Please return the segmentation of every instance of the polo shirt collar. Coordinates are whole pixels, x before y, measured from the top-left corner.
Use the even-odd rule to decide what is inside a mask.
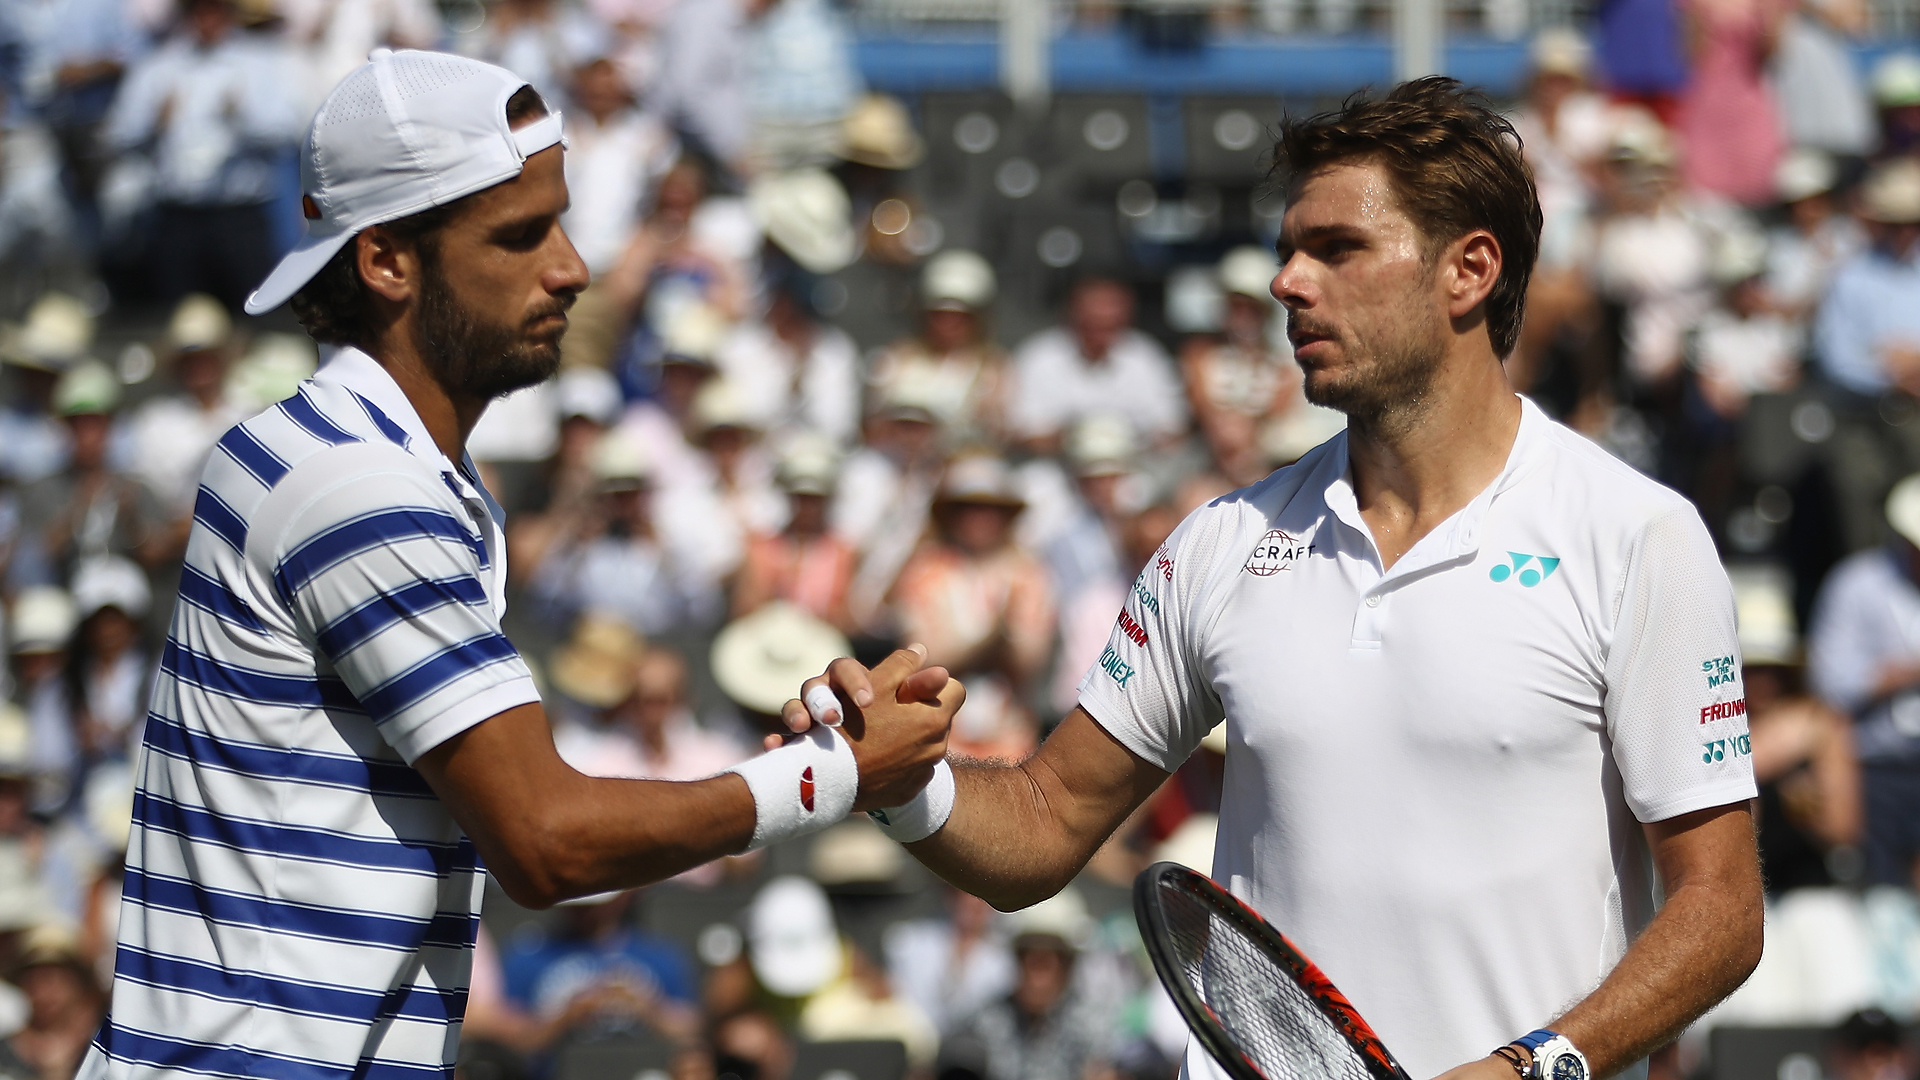
[[[1414,545],[1386,574],[1386,578],[1396,578],[1477,553],[1483,520],[1496,499],[1524,478],[1540,458],[1544,427],[1550,422],[1531,400],[1521,395],[1522,418],[1503,471],[1479,495]],[[1348,452],[1347,434],[1343,432],[1323,466],[1325,502],[1336,518],[1364,538],[1379,558],[1371,531],[1358,511]]]
[[[402,433],[401,445],[411,453],[433,464],[442,471],[450,472],[478,488],[478,472],[469,455],[464,454],[457,468],[440,450],[409,399],[385,367],[364,351],[349,346],[340,348],[322,367],[320,377],[330,379],[369,402]]]

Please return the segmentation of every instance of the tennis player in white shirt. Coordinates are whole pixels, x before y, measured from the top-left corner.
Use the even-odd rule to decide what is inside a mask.
[[[1213,874],[1318,961],[1415,1077],[1582,1080],[1631,1070],[1744,980],[1761,955],[1762,893],[1748,800],[1754,796],[1730,586],[1695,509],[1515,396],[1501,364],[1515,344],[1541,223],[1535,189],[1510,125],[1450,80],[1434,77],[1284,128],[1278,152],[1290,182],[1274,284],[1311,400],[1346,412],[1349,428],[1290,467],[1194,512],[1143,571],[1075,708],[1036,755],[1019,766],[968,764],[945,769],[914,804],[882,824],[942,877],[1009,910],[1056,893],[1219,721],[1229,724],[1225,790]],[[827,714],[824,686],[853,706],[872,697],[859,665],[842,659],[786,710],[795,729]],[[1204,1054],[1189,1050],[1188,1074],[1212,1073]]]

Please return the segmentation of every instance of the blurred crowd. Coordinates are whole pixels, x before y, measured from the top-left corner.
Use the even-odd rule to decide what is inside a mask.
[[[839,654],[871,660],[914,640],[969,686],[952,741],[957,755],[1021,758],[1072,705],[1136,579],[1186,512],[1297,458],[1344,423],[1305,399],[1274,297],[1271,219],[1182,254],[1180,271],[1054,260],[1056,326],[1013,335],[999,318],[1006,261],[947,243],[918,197],[931,137],[909,104],[863,87],[844,12],[827,0],[504,0],[467,7],[398,0],[0,0],[0,419],[0,976],[0,1077],[67,1080],[101,1013],[142,722],[176,594],[200,468],[227,427],[285,396],[324,359],[283,315],[236,322],[239,303],[299,227],[294,148],[319,97],[374,47],[448,47],[511,67],[566,113],[571,206],[564,223],[590,268],[556,380],[497,402],[473,433],[470,450],[509,516],[512,636],[541,677],[562,756],[597,775],[698,779],[752,753],[799,682]],[[1543,30],[1512,114],[1538,178],[1546,228],[1512,380],[1556,416],[1696,500],[1722,547],[1740,604],[1742,654],[1703,665],[1710,686],[1744,666],[1752,745],[1701,750],[1754,756],[1770,897],[1767,956],[1753,980],[1703,1024],[1850,1024],[1840,1059],[1882,1077],[1888,1026],[1920,1017],[1920,122],[1920,56],[1894,51],[1863,72],[1847,44],[1866,18],[1856,0],[1620,0],[1599,6],[1589,34]],[[655,888],[532,914],[490,894],[466,1023],[470,1080],[546,1077],[813,1080],[822,1070],[954,1080],[1165,1080],[1185,1035],[1143,963],[1124,888],[1156,857],[1208,868],[1225,742],[1219,731],[1057,899],[1009,917],[937,884],[861,819],[794,846],[704,867]],[[891,320],[854,317],[867,297],[846,282],[886,282],[911,299]]]

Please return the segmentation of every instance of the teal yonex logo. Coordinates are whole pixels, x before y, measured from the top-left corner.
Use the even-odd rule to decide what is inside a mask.
[[[1504,582],[1514,576],[1523,587],[1531,588],[1539,584],[1554,573],[1561,561],[1559,558],[1534,555],[1510,551],[1511,565],[1503,564],[1495,565],[1488,576],[1496,583]]]

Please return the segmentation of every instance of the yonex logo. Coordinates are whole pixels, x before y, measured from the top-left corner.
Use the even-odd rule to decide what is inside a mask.
[[[1516,577],[1520,585],[1529,588],[1536,586],[1551,576],[1562,561],[1558,558],[1508,551],[1512,565],[1498,564],[1492,568],[1489,575],[1492,581],[1499,583],[1505,582],[1511,577]]]

